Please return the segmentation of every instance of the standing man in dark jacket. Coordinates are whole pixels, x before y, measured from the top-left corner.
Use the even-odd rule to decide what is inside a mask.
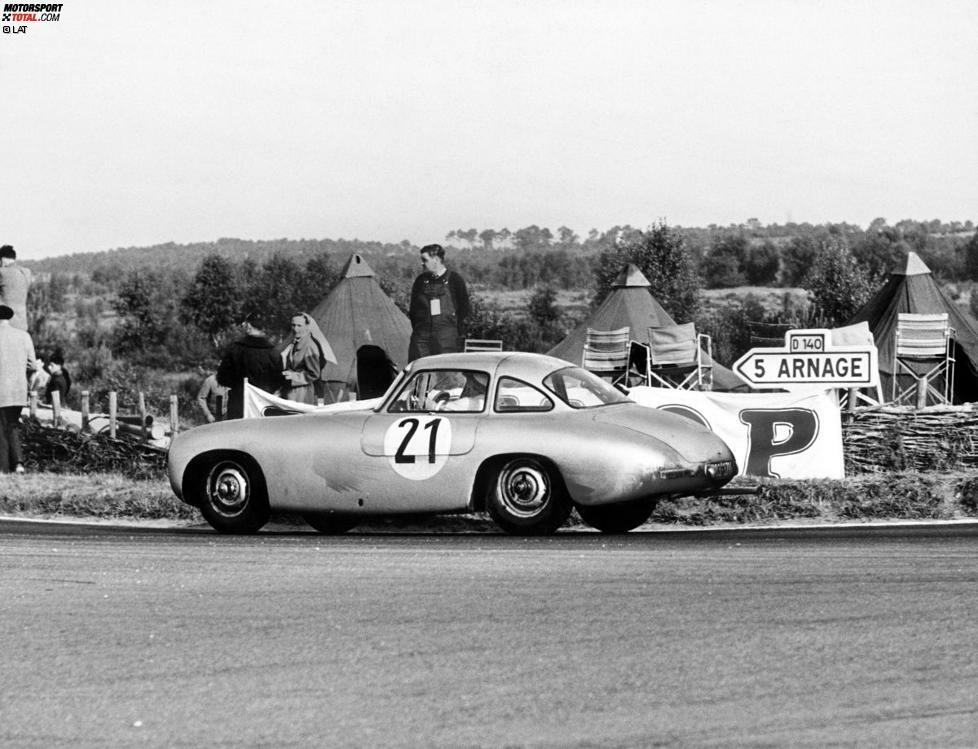
[[[433,354],[457,352],[462,349],[461,343],[470,309],[469,298],[465,282],[459,274],[446,268],[444,264],[444,250],[439,244],[431,244],[421,248],[421,260],[425,271],[416,278],[412,288],[410,310],[412,333],[409,348],[409,360]]]
[[[243,381],[246,377],[250,384],[273,394],[284,383],[281,358],[276,354],[274,346],[260,329],[256,327],[248,319],[241,324],[244,336],[230,345],[223,357],[217,372],[217,380],[219,384],[229,389],[227,412],[227,419],[244,418],[244,390]]]

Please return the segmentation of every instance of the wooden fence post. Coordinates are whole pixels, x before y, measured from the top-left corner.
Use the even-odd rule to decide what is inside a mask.
[[[147,440],[146,423],[146,412],[145,397],[144,393],[140,391],[138,394],[138,406],[140,421],[141,435],[143,440]]]
[[[175,435],[178,431],[179,427],[178,396],[173,393],[170,397],[170,429],[171,435]]]
[[[110,438],[115,439],[117,435],[117,394],[114,390],[109,393],[109,434]]]
[[[928,377],[925,375],[918,378],[916,392],[916,409],[922,409],[926,407],[928,388]]]
[[[53,426],[57,427],[60,426],[60,415],[61,409],[60,396],[60,392],[56,390],[51,391],[52,411],[52,416]]]
[[[90,425],[90,392],[86,390],[81,392],[81,428],[83,432],[89,431]]]

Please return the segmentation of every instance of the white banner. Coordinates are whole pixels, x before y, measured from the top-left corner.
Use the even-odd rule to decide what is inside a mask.
[[[641,386],[630,389],[630,397],[641,405],[662,409],[688,417],[706,425],[726,442],[736,457],[740,474],[780,478],[803,479],[823,478],[840,479],[844,477],[841,418],[836,390],[801,393],[713,393]]]
[[[246,382],[244,392],[244,418],[255,418],[314,412],[331,412],[366,409],[372,409],[381,402],[382,398],[354,401],[342,401],[321,406],[297,402],[274,395],[256,387]]]

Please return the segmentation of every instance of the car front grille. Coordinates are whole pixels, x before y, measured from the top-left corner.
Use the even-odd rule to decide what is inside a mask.
[[[677,479],[690,477],[695,475],[695,470],[688,468],[674,468],[670,469],[661,469],[657,472],[660,479],[672,480]]]

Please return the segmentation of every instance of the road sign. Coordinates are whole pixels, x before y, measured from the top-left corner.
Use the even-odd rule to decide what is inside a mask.
[[[790,388],[802,385],[815,385],[836,388],[858,388],[875,387],[878,383],[877,348],[871,345],[853,346],[832,346],[831,331],[827,329],[788,330],[784,348],[758,348],[750,350],[734,363],[733,370],[748,384],[756,388]]]

